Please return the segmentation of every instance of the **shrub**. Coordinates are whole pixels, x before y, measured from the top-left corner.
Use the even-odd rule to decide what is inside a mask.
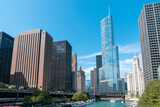
[[[24,88],[25,87],[21,86],[17,89],[23,90]]]
[[[7,88],[10,89],[16,89],[16,85],[11,85]]]

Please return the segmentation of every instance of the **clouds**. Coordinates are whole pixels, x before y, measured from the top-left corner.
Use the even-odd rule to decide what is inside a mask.
[[[131,72],[132,70],[132,60],[134,53],[140,53],[141,49],[140,48],[140,43],[130,43],[132,44],[123,45],[119,45],[119,54],[120,62],[119,60],[120,64],[120,74],[122,78],[124,76],[122,75],[126,72]],[[82,66],[84,69],[85,67],[84,71],[86,72],[86,79],[90,79],[90,70],[91,70],[96,67],[96,55],[100,55],[103,53],[99,52],[96,52],[91,54],[78,57],[78,64]]]
[[[122,60],[118,61],[120,62],[120,76],[123,77],[125,72],[131,72],[133,67],[132,66],[133,59],[124,59],[126,60]]]
[[[140,44],[141,43],[131,43],[133,44],[129,44],[124,46],[119,45],[119,53],[123,54],[122,53],[124,54],[135,53],[136,53],[141,51]]]
[[[78,59],[86,59],[94,57],[96,57],[96,55],[101,55],[101,52],[96,52],[98,53],[95,53],[88,55],[78,57]]]
[[[86,77],[86,80],[90,80],[90,71],[94,69],[96,67],[94,66],[90,66],[86,69],[84,69]]]

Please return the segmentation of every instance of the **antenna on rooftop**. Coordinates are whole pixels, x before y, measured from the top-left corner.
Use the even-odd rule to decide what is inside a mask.
[[[108,6],[109,15],[110,17],[110,6]]]

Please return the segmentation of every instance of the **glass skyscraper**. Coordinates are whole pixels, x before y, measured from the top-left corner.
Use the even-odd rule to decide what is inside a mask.
[[[0,32],[0,82],[6,83],[9,84],[10,73],[11,67],[12,54],[14,41],[14,38],[4,32]]]
[[[122,79],[120,79],[119,62],[118,46],[114,46],[114,40],[113,29],[113,25],[112,16],[110,15],[103,19],[102,18],[101,25],[101,37],[102,55],[102,66],[99,70],[99,91],[101,94],[102,95],[122,94],[124,91],[124,80]]]

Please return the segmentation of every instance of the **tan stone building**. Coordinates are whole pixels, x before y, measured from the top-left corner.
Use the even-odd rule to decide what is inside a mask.
[[[77,90],[77,54],[76,53],[72,53],[72,89],[75,93]]]
[[[13,84],[22,86],[30,88],[37,88],[41,90],[47,90],[51,88],[50,85],[51,87],[51,51],[52,47],[53,39],[46,31],[42,31],[41,29],[35,29],[37,30],[32,30],[28,31],[20,32],[18,36],[15,36],[15,37],[12,60],[11,71],[10,84]]]
[[[85,73],[82,69],[80,65],[78,72],[77,73],[77,92],[82,92],[83,94],[86,90],[85,79]]]

